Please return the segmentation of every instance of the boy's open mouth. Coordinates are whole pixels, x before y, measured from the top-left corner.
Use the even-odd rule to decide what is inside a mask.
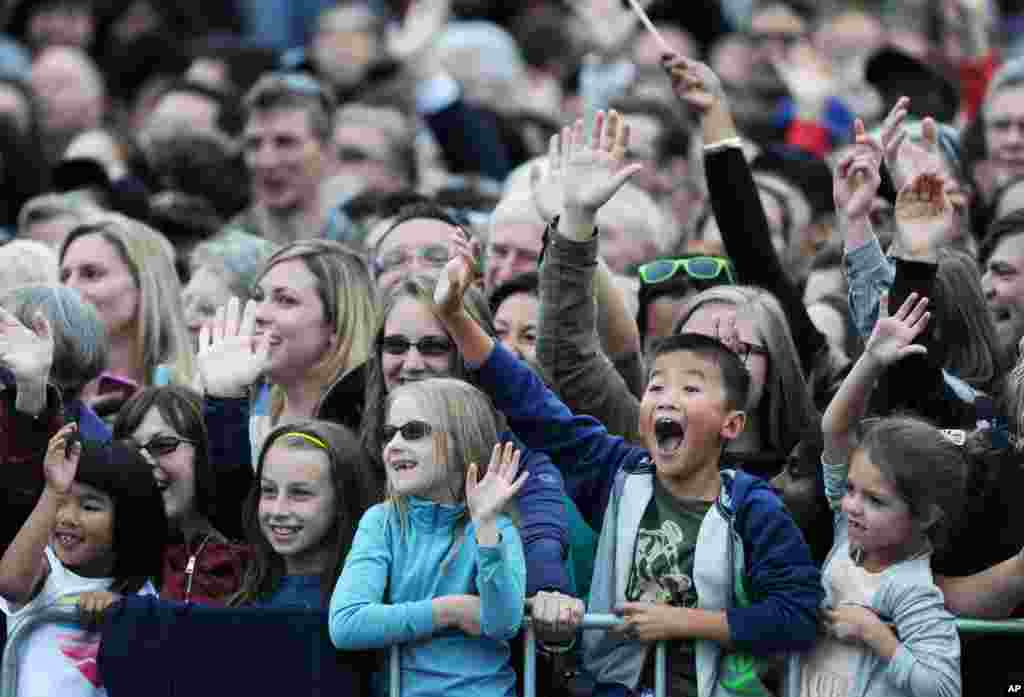
[[[668,453],[676,451],[682,444],[685,434],[685,430],[683,424],[668,417],[660,417],[655,420],[654,429],[654,433],[658,449],[663,452]]]

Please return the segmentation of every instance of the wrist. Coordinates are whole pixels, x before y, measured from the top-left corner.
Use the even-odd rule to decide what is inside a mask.
[[[445,629],[456,625],[455,596],[443,596],[433,599],[431,604],[433,616],[433,622],[435,629]]]
[[[574,241],[581,242],[591,239],[594,235],[597,210],[576,206],[566,206],[558,220],[557,231],[563,236]]]
[[[704,143],[714,143],[737,137],[738,133],[725,97],[720,97],[714,103],[704,114],[701,119],[702,134]]]

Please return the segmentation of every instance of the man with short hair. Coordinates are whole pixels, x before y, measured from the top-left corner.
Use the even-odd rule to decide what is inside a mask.
[[[32,65],[30,83],[41,104],[43,132],[49,161],[56,162],[74,137],[86,131],[100,128],[107,110],[106,91],[102,75],[88,55],[79,49],[70,47],[54,47],[45,50],[37,56]]]
[[[229,138],[235,138],[241,129],[241,116],[236,99],[202,84],[185,80],[173,83],[166,88],[157,100],[142,130],[144,139],[179,130],[206,132]]]
[[[1024,336],[1024,210],[1017,210],[996,221],[990,228],[984,244],[983,255],[985,262],[982,284],[995,327],[1003,356],[1012,360],[1016,358],[1018,345]]]
[[[985,144],[990,163],[999,171],[999,177],[1007,179],[1024,174],[1024,59],[1016,59],[1005,64],[993,78],[982,106]]]
[[[302,73],[273,73],[260,79],[245,97],[244,104],[246,118],[241,140],[243,154],[249,173],[253,204],[229,224],[283,245],[297,240],[320,237],[333,238],[329,209],[321,200],[321,184],[336,170],[336,160],[330,146],[335,100],[314,79]]]

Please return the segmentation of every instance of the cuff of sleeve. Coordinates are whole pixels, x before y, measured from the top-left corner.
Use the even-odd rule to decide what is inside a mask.
[[[414,636],[428,636],[440,627],[434,626],[433,599],[426,599],[426,600],[409,603],[408,610],[410,623]]]
[[[524,544],[527,565],[527,596],[532,596],[541,591],[555,591],[567,594],[572,594],[573,590],[570,586],[563,556],[563,547],[557,540],[543,539],[529,542]]]
[[[886,258],[882,251],[877,238],[872,237],[864,244],[854,249],[846,251],[844,256],[848,272],[852,273],[856,271],[875,267],[886,262]]]
[[[592,237],[584,241],[578,241],[570,239],[558,233],[557,228],[557,218],[552,222],[547,231],[548,245],[559,260],[568,263],[585,265],[597,263],[598,249],[599,245],[597,229]]]
[[[737,136],[703,145],[703,150],[705,155],[714,153],[731,148],[737,148],[742,150],[743,142],[741,138]]]
[[[888,663],[887,670],[891,683],[898,687],[908,686],[915,661],[913,655],[901,644],[892,658]]]
[[[461,89],[458,82],[445,72],[424,81],[417,85],[415,93],[415,100],[417,112],[422,115],[436,114],[446,109],[456,102],[461,95]]]

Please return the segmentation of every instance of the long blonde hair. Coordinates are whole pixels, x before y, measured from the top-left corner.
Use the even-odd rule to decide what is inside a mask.
[[[487,396],[475,387],[464,381],[452,378],[429,378],[400,385],[388,394],[387,405],[388,410],[397,398],[404,395],[411,397],[422,410],[433,429],[435,461],[445,467],[453,500],[457,503],[464,503],[466,473],[471,463],[477,463],[479,476],[484,477],[494,447],[498,442],[500,432],[498,415]],[[408,503],[405,497],[394,493],[389,482],[387,486],[387,498],[399,518],[400,530],[406,530]],[[446,558],[445,565],[457,555],[469,517],[468,511],[464,510],[455,526],[451,553]]]
[[[317,280],[317,293],[323,305],[325,318],[333,331],[336,348],[322,357],[319,363],[311,368],[310,373],[319,379],[324,390],[368,360],[373,342],[373,334],[377,325],[378,305],[367,262],[361,254],[338,242],[318,239],[298,241],[285,246],[270,257],[259,276],[257,284],[275,264],[300,258]],[[284,391],[278,386],[272,386],[270,417],[274,423],[287,406]]]
[[[152,386],[156,367],[166,364],[171,370],[171,383],[190,384],[194,369],[191,339],[186,327],[181,300],[181,284],[175,268],[174,248],[165,236],[142,222],[116,213],[103,212],[89,218],[88,222],[78,226],[69,233],[61,245],[59,257],[61,264],[72,241],[86,235],[98,234],[111,244],[128,267],[139,290],[135,340],[138,364],[144,368],[144,385]]]

